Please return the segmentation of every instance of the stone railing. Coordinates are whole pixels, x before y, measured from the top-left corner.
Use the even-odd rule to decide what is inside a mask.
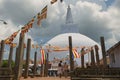
[[[120,68],[77,68],[77,69],[75,69],[73,72],[71,72],[71,78],[72,78],[72,80],[75,80],[76,78],[89,78],[90,79],[90,78],[119,78],[120,79]],[[79,80],[81,80],[79,79]],[[75,79],[74,78],[75,78]],[[87,80],[87,79],[86,79]]]
[[[11,69],[7,68],[0,68],[0,80],[13,80],[13,76],[14,77]]]

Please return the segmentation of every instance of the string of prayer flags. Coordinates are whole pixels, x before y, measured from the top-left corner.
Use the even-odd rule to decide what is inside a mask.
[[[17,46],[17,43],[11,43],[10,46],[14,48]]]
[[[40,25],[41,24],[41,20],[48,18],[47,17],[47,4],[41,11],[41,13],[38,13],[37,16],[38,22],[37,20],[37,25]]]
[[[11,44],[13,41],[15,37],[16,37],[20,30],[19,30],[15,32],[11,35],[11,36],[4,40],[5,44]]]
[[[38,13],[37,16],[38,22],[37,20],[37,25],[40,25],[41,23],[40,13]]]
[[[47,15],[47,5],[42,9],[40,17],[42,19],[40,20],[45,19],[46,19]]]

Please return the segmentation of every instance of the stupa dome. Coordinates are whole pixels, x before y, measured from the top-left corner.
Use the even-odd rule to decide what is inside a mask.
[[[78,52],[80,52],[83,47],[88,47],[86,48],[91,47],[95,46],[93,45],[98,45],[99,49],[99,53],[101,50],[99,44],[90,38],[84,35],[79,33],[79,29],[77,27],[73,22],[71,11],[71,9],[69,5],[68,4],[66,19],[66,24],[65,22],[64,26],[61,27],[61,34],[58,35],[52,38],[52,39],[45,43],[43,47],[45,48],[47,44],[48,46],[49,44],[49,50],[50,48],[51,52],[49,52],[49,60],[53,60],[54,58],[55,57],[60,58],[67,57],[65,56],[69,55],[69,49],[64,51],[63,49],[63,51],[61,50],[55,51],[53,48],[51,51],[50,47],[51,48],[50,46],[54,47],[55,49],[55,47],[58,48],[56,47],[60,48],[64,48],[69,47],[69,42],[68,37],[71,36],[72,38],[72,47],[77,49]],[[88,61],[88,55],[86,56],[85,54],[85,62]],[[77,62],[79,65],[80,63],[80,57]],[[101,58],[101,55],[100,56]]]
[[[72,43],[73,47],[80,46],[89,46],[98,45],[98,43],[86,36],[79,33],[63,33],[65,34],[60,34],[56,36],[47,42],[47,44],[49,44],[53,46],[56,46],[65,47],[69,45],[68,37],[71,36],[72,38]]]
[[[79,33],[63,33],[65,34],[60,34],[54,37],[45,44],[45,45],[49,45],[49,43],[51,47],[52,46],[57,47],[64,48],[69,46],[69,42],[68,37],[71,36],[72,38],[72,46],[73,48],[77,48],[77,51],[80,52],[81,48],[84,47],[91,47],[95,45],[98,45],[99,49],[100,49],[99,52],[101,51],[99,44],[90,38],[86,36]],[[49,52],[49,56],[50,58],[48,59],[53,60],[55,56],[57,58],[62,58],[67,56],[68,54],[69,56],[69,50],[65,51],[53,51]],[[86,62],[88,60],[86,56]],[[101,55],[100,56],[101,58]]]

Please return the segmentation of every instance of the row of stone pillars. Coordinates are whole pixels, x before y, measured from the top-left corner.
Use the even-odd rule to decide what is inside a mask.
[[[24,52],[24,34],[20,34],[19,43],[19,45],[16,49],[16,55],[15,62],[14,75],[15,75],[14,79],[16,80],[20,80],[20,79],[22,72],[22,66],[23,66],[22,64]],[[26,63],[24,77],[26,78],[28,77],[28,73],[29,63],[30,57],[31,43],[31,39],[28,39],[27,45],[26,58]],[[69,44],[70,60],[70,71],[73,71],[74,67],[74,63],[72,55],[72,38],[73,37],[69,36]],[[105,67],[107,66],[106,57],[105,46],[104,41],[104,37],[102,37],[100,38],[101,42],[101,46],[103,58],[103,66]],[[5,47],[4,42],[5,41],[1,41],[0,52],[0,67],[2,63],[2,59],[4,51],[4,45]],[[10,47],[10,51],[8,63],[10,64],[8,64],[9,68],[11,68],[11,64],[13,51],[13,47]],[[98,48],[96,44],[95,48],[96,56],[97,67],[98,66],[100,65],[99,58]],[[95,65],[94,52],[95,51],[91,50],[91,64],[94,68]],[[37,56],[37,52],[35,52],[34,61],[34,69],[33,73],[35,76],[36,72],[36,66]],[[44,70],[45,74],[44,72],[44,76],[48,76],[47,75],[48,60],[47,58]],[[84,55],[81,55],[81,60],[82,68],[84,68]],[[47,53],[47,57],[48,59],[48,54]]]
[[[93,48],[91,48],[91,53],[90,51],[91,55],[91,68],[95,68],[98,67],[99,69],[100,65],[99,52],[98,51],[99,49],[97,45],[94,46],[95,51],[94,49],[93,51]],[[105,48],[104,37],[100,37],[101,44],[102,54],[103,59],[102,57],[103,61],[103,66],[102,64],[103,68],[106,68],[107,66],[106,53]],[[70,60],[70,71],[73,71],[74,67],[74,63],[72,55],[72,38],[73,37],[69,36],[69,46]],[[83,55],[81,55],[81,68],[85,68],[84,64],[84,52],[85,54],[84,49],[81,49],[81,52]],[[95,52],[96,53],[94,57],[94,52],[94,50]],[[95,61],[95,57],[96,55],[96,63]],[[97,65],[96,66],[96,64],[97,64]]]
[[[13,73],[14,71],[13,76],[14,74],[14,80],[20,80],[20,78],[22,75],[23,62],[24,50],[24,41],[25,35],[21,33],[20,36],[19,40],[19,44],[17,48],[16,49],[15,64],[14,69]],[[31,44],[31,39],[28,39],[27,43],[26,58],[25,71],[23,76],[25,77],[23,78],[28,78],[28,74],[29,64],[30,58]],[[0,69],[2,65],[2,60],[4,53],[4,46],[5,48],[4,40],[1,41],[0,50]],[[8,68],[11,69],[12,69],[11,65],[13,53],[13,48],[11,45],[10,50],[8,62]],[[33,78],[36,74],[37,60],[37,52],[35,52],[34,59],[34,65],[33,74]],[[47,62],[46,64],[46,69],[47,67]],[[47,73],[46,71],[48,70],[44,71]]]

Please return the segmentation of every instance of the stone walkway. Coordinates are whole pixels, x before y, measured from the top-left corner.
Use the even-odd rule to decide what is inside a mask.
[[[24,79],[23,77],[19,80],[70,80],[69,76],[68,78],[62,77],[63,78],[55,77],[40,77],[30,78],[30,77],[26,79]]]

